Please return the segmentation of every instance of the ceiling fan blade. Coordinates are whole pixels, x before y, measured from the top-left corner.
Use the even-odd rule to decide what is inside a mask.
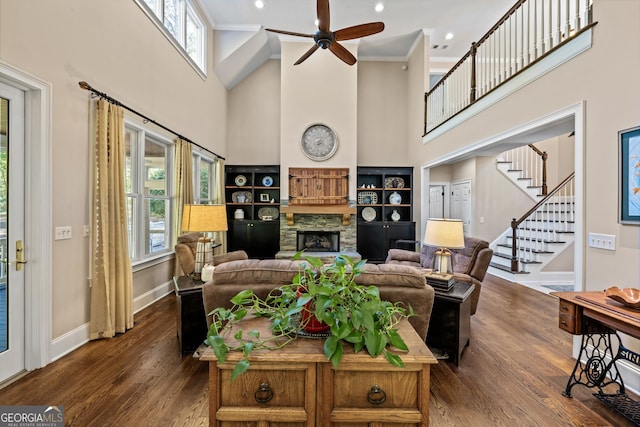
[[[318,27],[320,31],[326,32],[330,32],[330,17],[329,0],[317,0],[317,11]]]
[[[368,23],[345,28],[339,30],[334,33],[336,40],[349,40],[363,37],[378,33],[384,30],[384,22],[371,22],[373,23]]]
[[[334,42],[329,46],[329,50],[330,50],[340,59],[349,65],[354,65],[356,62],[356,58],[344,47],[340,43]]]
[[[302,56],[298,60],[294,65],[298,65],[304,61],[316,51],[319,47],[319,45],[315,44]]]
[[[282,34],[294,36],[305,37],[312,38],[315,36],[312,34],[306,34],[294,32],[280,30],[265,28],[266,31]]]

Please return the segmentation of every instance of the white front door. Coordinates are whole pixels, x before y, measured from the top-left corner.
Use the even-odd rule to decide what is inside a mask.
[[[471,181],[463,181],[452,184],[451,213],[451,219],[462,219],[464,234],[467,235],[472,232],[472,213],[471,206],[472,208],[471,189]]]
[[[24,245],[24,173],[25,169],[24,156],[24,117],[25,113],[24,92],[12,86],[0,83],[0,383],[25,370],[25,282],[24,265],[15,261],[24,257],[25,250]]]

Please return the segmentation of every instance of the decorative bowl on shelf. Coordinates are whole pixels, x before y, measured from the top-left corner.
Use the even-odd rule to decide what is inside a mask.
[[[614,300],[630,308],[636,309],[640,309],[640,289],[634,288],[626,288],[622,289],[616,286],[614,286],[605,290],[605,296]]]

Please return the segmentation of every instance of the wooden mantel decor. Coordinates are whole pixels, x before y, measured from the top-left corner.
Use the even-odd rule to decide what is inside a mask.
[[[319,215],[342,215],[343,219],[342,222],[344,226],[350,226],[350,216],[356,214],[356,208],[345,205],[295,205],[293,206],[281,206],[280,212],[286,215],[287,225],[291,226],[294,225],[294,214]]]
[[[334,214],[343,216],[343,225],[348,226],[350,222],[350,216],[356,214],[356,207],[348,207],[349,199],[349,190],[348,186],[349,168],[289,168],[289,206],[281,206],[281,213],[286,214],[288,225],[294,225],[294,214],[305,214],[309,215],[316,214]]]

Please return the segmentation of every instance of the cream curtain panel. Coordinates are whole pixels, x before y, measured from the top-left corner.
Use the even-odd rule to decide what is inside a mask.
[[[102,99],[96,102],[96,139],[94,148],[92,226],[91,252],[92,278],[90,316],[90,339],[95,339],[112,337],[117,333],[122,333],[133,327],[133,291],[131,262],[129,257],[127,223],[126,195],[124,186],[125,156],[124,115],[122,107],[110,103]]]
[[[225,166],[223,159],[218,159],[215,163],[215,187],[213,190],[213,204],[226,204],[224,189],[225,185],[224,166]],[[222,244],[221,249],[221,253],[227,253],[227,232],[216,232],[214,235],[215,241]]]
[[[175,222],[174,223],[174,246],[177,241],[177,237],[182,234],[182,228],[183,208],[185,204],[194,204],[193,172],[192,159],[193,161],[192,144],[178,137],[175,144],[175,162],[174,179],[176,191],[176,195],[174,201]],[[174,267],[174,275],[179,276],[184,274],[176,256]]]

